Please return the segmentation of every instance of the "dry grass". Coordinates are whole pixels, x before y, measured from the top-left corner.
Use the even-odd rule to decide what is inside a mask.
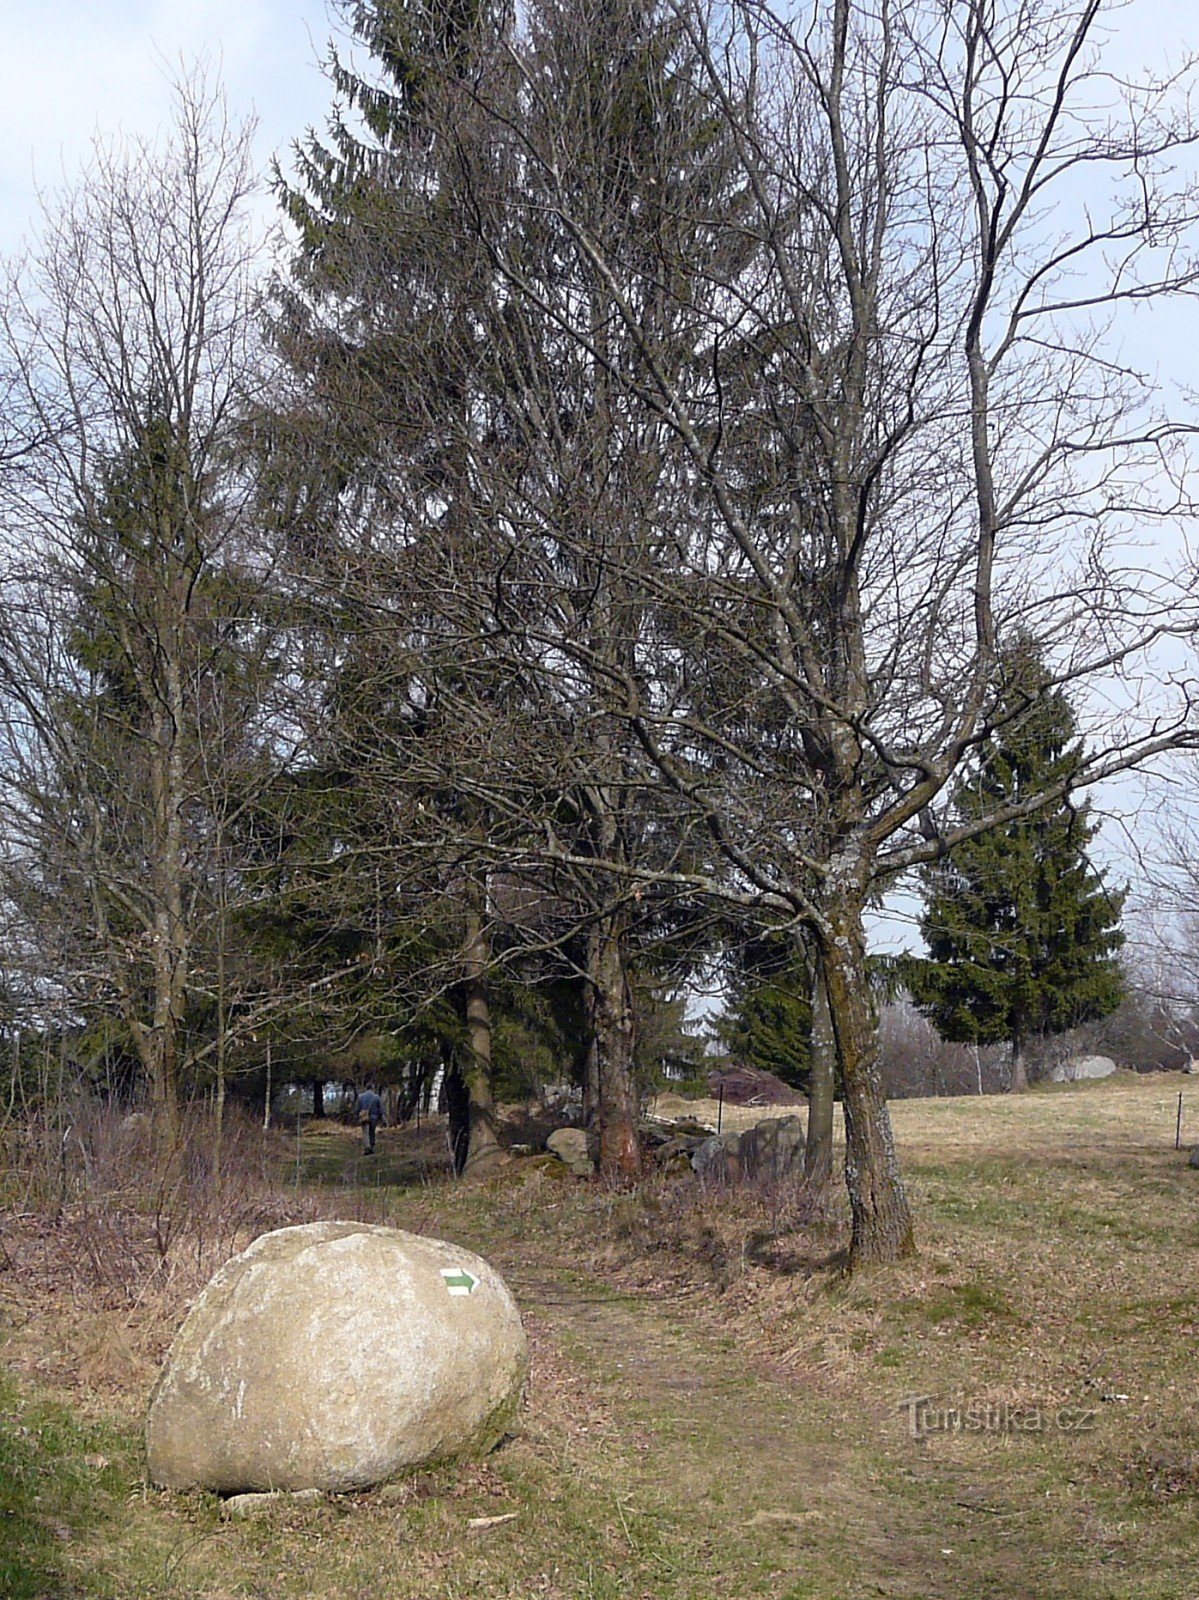
[[[386,1211],[380,1194],[343,1186],[336,1193],[295,1182],[293,1142],[287,1133],[264,1134],[245,1117],[227,1116],[219,1177],[214,1171],[211,1123],[200,1111],[187,1117],[180,1145],[162,1162],[152,1148],[147,1126],[104,1108],[83,1104],[58,1127],[32,1121],[8,1131],[0,1214],[0,1317],[6,1365],[91,1408],[135,1392],[146,1392],[189,1302],[222,1263],[268,1229],[337,1215],[382,1220]]]
[[[1195,1516],[1199,1477],[1193,1362],[1199,1325],[1199,1176],[1173,1148],[1178,1079],[1118,1079],[1004,1098],[898,1102],[891,1110],[921,1238],[915,1261],[845,1279],[837,1268],[848,1225],[843,1193],[704,1191],[687,1175],[660,1176],[632,1195],[550,1176],[540,1162],[514,1163],[481,1190],[437,1178],[439,1129],[386,1133],[377,1167],[357,1158],[353,1131],[336,1127],[272,1141],[228,1216],[175,1227],[159,1254],[153,1216],[124,1197],[141,1276],[122,1279],[89,1232],[84,1196],[54,1216],[6,1216],[0,1289],[5,1361],[31,1397],[60,1395],[119,1439],[104,1446],[137,1496],[96,1488],[85,1519],[75,1476],[56,1516],[88,1527],[60,1545],[52,1527],[42,1550],[72,1596],[289,1596],[591,1600],[854,1599],[858,1597],[1167,1600],[1199,1593]],[[147,1386],[171,1329],[214,1258],[262,1227],[321,1214],[381,1213],[403,1226],[458,1239],[492,1256],[512,1277],[535,1332],[535,1382],[524,1436],[480,1470],[416,1476],[390,1490],[283,1516],[270,1526],[219,1524],[207,1498],[143,1492],[137,1428]],[[1006,1429],[940,1431],[912,1440],[901,1400],[928,1394],[943,1408],[991,1407]],[[1184,1131],[1199,1139],[1199,1090],[1187,1085]],[[1014,1409],[1050,1419],[1039,1433],[1009,1426]],[[515,1514],[517,1519],[475,1534],[471,1518]],[[1091,1426],[1056,1427],[1062,1407]],[[90,1453],[68,1440],[64,1462]]]
[[[893,1578],[885,1560],[865,1571],[853,1541],[835,1537],[814,1596],[859,1593],[842,1573],[858,1572],[862,1593],[957,1594],[1175,1596],[1199,1593],[1199,1556],[1192,1537],[1199,1481],[1194,1362],[1199,1323],[1199,1173],[1186,1168],[1187,1133],[1199,1141],[1199,1089],[1184,1085],[1183,1152],[1173,1150],[1179,1079],[1119,1076],[1103,1082],[1047,1088],[1022,1097],[897,1102],[891,1112],[918,1226],[920,1254],[910,1263],[845,1279],[839,1269],[849,1218],[840,1189],[816,1202],[801,1193],[702,1192],[690,1178],[658,1180],[627,1196],[574,1187],[562,1198],[510,1188],[502,1220],[492,1213],[492,1229],[543,1249],[581,1247],[610,1282],[686,1305],[689,1318],[732,1339],[740,1359],[760,1372],[783,1375],[806,1396],[810,1425],[833,1428],[841,1439],[846,1509],[867,1483],[916,1520],[923,1564],[950,1549],[951,1577]],[[915,1442],[900,1402],[913,1395],[933,1396],[936,1409],[1008,1425],[995,1431],[937,1431]],[[1045,1423],[1037,1434],[1011,1424]]]

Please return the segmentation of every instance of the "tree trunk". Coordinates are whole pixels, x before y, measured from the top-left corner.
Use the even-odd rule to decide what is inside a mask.
[[[438,1080],[439,1063],[436,1057],[429,1057],[424,1064],[425,1074],[421,1094],[417,1102],[417,1112],[418,1118],[422,1111],[426,1117],[430,1114],[433,1098],[433,1092]]]
[[[804,1169],[805,1182],[814,1186],[822,1186],[831,1180],[833,1161],[833,1133],[836,1067],[836,1041],[829,1009],[828,994],[821,959],[818,952],[814,960],[807,1139]]]
[[[486,974],[489,954],[481,917],[472,911],[468,925],[467,974],[464,986],[468,1050],[461,1076],[469,1099],[467,1149],[462,1171],[465,1176],[481,1176],[494,1171],[504,1157],[497,1136],[491,1069],[491,1029]]]
[[[161,1125],[163,1137],[168,1146],[177,1142],[179,1135],[177,1040],[173,1024],[152,1029],[152,1044],[154,1064],[151,1079],[151,1114]]]
[[[583,982],[582,1014],[584,1019],[585,1037],[582,1054],[582,1099],[583,1127],[592,1128],[598,1123],[600,1110],[599,1052],[596,1028],[596,1015],[597,993],[594,983],[589,979]],[[589,945],[589,967],[591,964],[591,949]]]
[[[821,939],[821,957],[841,1073],[846,1132],[846,1180],[852,1211],[852,1231],[849,1267],[895,1261],[914,1253],[913,1224],[900,1176],[882,1080],[875,1011],[866,972],[865,943],[860,904],[848,896],[826,909],[827,929]]]
[[[460,1177],[465,1170],[470,1144],[470,1096],[459,1063],[448,1058],[443,1067],[442,1090],[448,1122],[448,1139],[453,1171]]]
[[[173,574],[172,590],[161,598],[166,608],[156,622],[163,647],[164,663],[161,683],[142,691],[152,706],[151,766],[153,806],[153,874],[156,884],[157,907],[154,918],[154,1005],[153,1028],[155,1069],[151,1087],[154,1109],[161,1118],[165,1134],[173,1140],[178,1131],[179,1038],[184,1016],[188,971],[188,927],[184,907],[185,872],[183,826],[186,799],[181,737],[185,724],[185,706],[178,634],[180,613],[174,589],[178,578]]]
[[[438,1065],[436,1058],[423,1057],[408,1063],[397,1095],[397,1119],[403,1125],[418,1115],[423,1105],[427,1112],[431,1087]]]
[[[606,920],[592,932],[589,955],[599,1107],[599,1170],[603,1176],[622,1182],[635,1182],[643,1172],[634,1069],[636,1033],[635,1003],[625,964],[619,931]]]
[[[313,1118],[324,1118],[325,1114],[324,1089],[324,1083],[320,1079],[313,1082]]]
[[[212,1167],[214,1188],[219,1197],[223,1179],[223,1153],[226,1097],[227,1037],[226,952],[226,888],[224,878],[224,841],[218,828],[217,846],[220,852],[219,887],[219,903],[217,929],[217,1007],[216,1078],[214,1100]]]
[[[1011,1044],[1011,1075],[1009,1092],[1018,1093],[1027,1090],[1028,1086],[1024,1031],[1018,1019],[1013,1028]]]

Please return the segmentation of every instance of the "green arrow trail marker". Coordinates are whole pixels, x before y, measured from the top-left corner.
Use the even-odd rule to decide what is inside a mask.
[[[459,1267],[441,1269],[441,1275],[451,1296],[469,1296],[478,1286],[480,1281],[464,1268]]]

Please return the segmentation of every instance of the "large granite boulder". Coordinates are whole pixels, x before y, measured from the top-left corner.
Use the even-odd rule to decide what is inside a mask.
[[[797,1116],[766,1119],[740,1133],[726,1133],[710,1137],[695,1149],[691,1158],[693,1168],[704,1181],[711,1183],[755,1182],[768,1185],[802,1177],[806,1143],[803,1119]]]
[[[413,1464],[489,1450],[503,1437],[514,1417],[528,1369],[527,1344],[515,1304],[500,1276],[481,1258],[442,1241],[357,1222],[324,1222],[266,1233],[218,1271],[195,1303],[174,1340],[148,1409],[147,1442],[150,1477],[168,1488],[202,1487],[221,1492],[315,1488],[335,1491],[370,1486]]]
[[[1116,1073],[1117,1065],[1113,1059],[1099,1055],[1084,1055],[1071,1057],[1054,1068],[1051,1074],[1051,1082],[1066,1083],[1077,1081],[1102,1079]]]

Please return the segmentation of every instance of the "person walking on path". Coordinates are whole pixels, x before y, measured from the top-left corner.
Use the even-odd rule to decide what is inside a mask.
[[[368,1086],[357,1098],[356,1107],[363,1138],[364,1154],[375,1154],[376,1130],[383,1117],[383,1105],[379,1095],[373,1086]]]

